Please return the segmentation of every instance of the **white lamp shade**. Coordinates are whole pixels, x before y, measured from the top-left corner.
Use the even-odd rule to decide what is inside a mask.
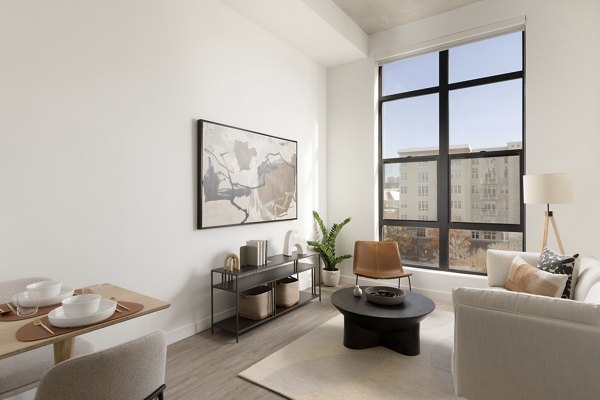
[[[564,173],[557,174],[541,174],[527,175],[523,176],[523,182],[524,202],[527,204],[547,204],[570,203],[573,201],[573,194],[572,175]]]

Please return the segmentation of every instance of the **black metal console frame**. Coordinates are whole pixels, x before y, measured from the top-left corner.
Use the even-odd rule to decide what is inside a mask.
[[[321,302],[321,294],[320,255],[316,252],[306,254],[295,254],[289,257],[281,254],[268,257],[266,264],[259,266],[243,265],[240,269],[235,271],[216,268],[211,270],[211,332],[214,333],[214,327],[236,334],[236,342],[239,342],[239,335],[244,332],[295,309],[316,298]],[[267,285],[271,287],[272,306],[271,315],[261,320],[251,320],[239,316],[239,296],[242,291],[261,285]],[[310,270],[311,276],[311,292],[300,291],[300,298],[298,303],[290,307],[276,307],[276,281],[295,274],[299,280],[299,274]],[[235,315],[215,322],[214,317],[214,289],[227,291],[235,294]],[[312,258],[316,258],[317,263],[301,262],[301,260],[307,261]]]

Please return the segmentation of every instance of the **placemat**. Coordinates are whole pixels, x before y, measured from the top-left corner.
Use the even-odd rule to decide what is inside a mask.
[[[118,307],[122,312],[120,313],[115,311],[113,315],[107,319],[98,323],[79,327],[69,328],[61,328],[51,325],[47,316],[42,317],[41,320],[46,326],[54,332],[54,334],[50,334],[41,326],[34,325],[33,322],[26,324],[17,330],[16,335],[17,340],[24,342],[34,341],[62,335],[68,333],[83,329],[87,327],[118,319],[141,311],[145,307],[141,304],[132,302],[128,302],[119,300],[119,303],[131,309],[130,310],[126,310],[120,307]]]
[[[28,319],[33,318],[44,315],[46,315],[53,310],[61,306],[61,302],[53,305],[39,307],[38,312],[34,314],[26,316],[19,316],[15,313],[12,312],[4,315],[0,315],[0,322],[8,322]],[[0,304],[0,309],[5,310],[10,310],[6,303],[2,303],[4,304]],[[76,289],[74,292],[74,296],[82,293],[82,289]],[[12,307],[16,312],[16,305],[11,302]]]

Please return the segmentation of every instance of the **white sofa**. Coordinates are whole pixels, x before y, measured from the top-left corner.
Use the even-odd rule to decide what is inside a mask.
[[[501,400],[570,399],[585,400],[600,399],[600,260],[593,257],[581,257],[579,273],[574,293],[574,300],[560,299],[507,291],[502,288],[514,256],[520,255],[531,265],[536,265],[540,253],[527,253],[493,250],[487,250],[488,289],[461,288],[454,289],[453,298],[455,317],[455,329],[453,363],[453,372],[456,394],[471,400]]]

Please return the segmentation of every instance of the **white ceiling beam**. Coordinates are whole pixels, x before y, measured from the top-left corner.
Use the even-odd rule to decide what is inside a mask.
[[[330,0],[220,0],[220,1],[322,65],[329,67],[346,63],[366,57],[368,50],[368,37],[353,21]]]

